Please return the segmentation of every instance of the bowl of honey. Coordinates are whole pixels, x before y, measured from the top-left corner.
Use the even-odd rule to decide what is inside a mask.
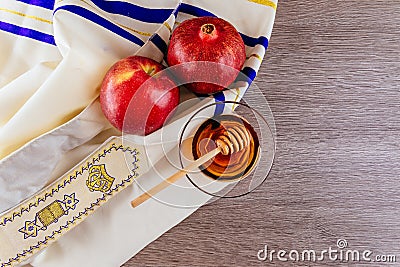
[[[271,125],[273,121],[268,122],[269,115],[262,109],[255,109],[243,102],[223,101],[224,112],[219,114],[212,113],[215,109],[215,105],[221,105],[222,102],[217,102],[204,107],[195,113],[186,123],[180,136],[180,162],[183,169],[191,162],[197,160],[210,153],[220,146],[219,141],[223,142],[227,150],[232,150],[224,153],[223,149],[211,159],[199,167],[199,171],[187,173],[187,178],[195,187],[204,192],[215,197],[233,198],[245,195],[253,191],[266,180],[273,164],[275,153],[275,142],[274,131]],[[189,139],[190,147],[186,144]]]

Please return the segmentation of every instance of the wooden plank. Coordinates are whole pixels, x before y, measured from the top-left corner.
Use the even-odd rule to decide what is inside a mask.
[[[266,95],[275,117],[278,135],[277,156],[275,164],[267,183],[253,193],[243,198],[232,200],[221,200],[201,208],[186,220],[151,244],[123,266],[251,266],[268,265],[257,260],[257,252],[266,245],[273,249],[311,249],[318,250],[336,248],[336,240],[342,238],[347,240],[349,249],[371,250],[374,254],[396,254],[400,263],[400,181],[400,1],[328,1],[328,0],[279,1],[274,29],[269,48],[256,82]],[[277,262],[277,266],[294,266],[289,263]],[[334,265],[327,260],[324,265]],[[303,266],[311,263],[296,263]]]

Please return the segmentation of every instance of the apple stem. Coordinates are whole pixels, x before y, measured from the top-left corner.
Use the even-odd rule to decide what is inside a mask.
[[[212,24],[204,24],[201,28],[202,32],[206,34],[210,34],[215,30],[215,26]]]
[[[153,76],[155,73],[156,69],[154,67],[150,69],[147,71],[147,73],[148,75]]]

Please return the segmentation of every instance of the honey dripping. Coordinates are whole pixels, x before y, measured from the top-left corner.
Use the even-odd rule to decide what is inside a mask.
[[[202,123],[198,129],[193,139],[192,148],[192,152],[195,160],[213,150],[217,147],[217,141],[223,136],[227,135],[229,130],[235,128],[239,128],[247,131],[247,135],[249,139],[244,148],[236,152],[224,155],[224,153],[220,153],[210,162],[199,168],[205,173],[205,174],[214,179],[223,180],[231,180],[238,179],[248,174],[253,168],[257,161],[259,154],[259,141],[256,133],[251,125],[247,121],[240,117],[232,115],[220,115],[211,118]]]

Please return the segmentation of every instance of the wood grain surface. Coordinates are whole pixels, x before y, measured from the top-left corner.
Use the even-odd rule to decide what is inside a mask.
[[[274,166],[267,182],[253,193],[245,197],[232,200],[220,200],[201,208],[191,216],[148,246],[123,266],[265,266],[274,264],[278,266],[400,266],[400,41],[400,1],[357,0],[337,1],[295,1],[280,1],[269,49],[255,82],[263,90],[273,112],[277,129],[277,152]],[[372,258],[377,255],[397,255],[397,264],[346,262],[326,260],[322,262],[280,262],[275,258],[273,262],[257,260],[257,252],[266,245],[271,249],[297,250],[310,249],[318,251],[331,247],[337,249],[336,243],[338,239],[346,239],[349,250],[372,250]]]

